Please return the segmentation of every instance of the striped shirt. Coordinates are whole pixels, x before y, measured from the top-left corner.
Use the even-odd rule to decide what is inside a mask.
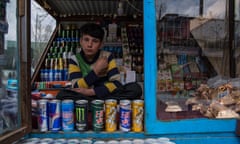
[[[70,60],[69,63],[69,76],[70,80],[72,83],[72,87],[75,88],[81,87],[84,88],[93,88],[97,97],[101,97],[108,96],[118,87],[121,86],[120,79],[120,75],[115,61],[112,54],[109,52],[101,50],[99,50],[92,62],[89,62],[85,59],[83,51],[76,55],[72,55]],[[101,76],[97,76],[93,70],[94,69],[92,69],[95,63],[101,56],[107,56],[108,58],[108,67],[107,72],[106,74]]]

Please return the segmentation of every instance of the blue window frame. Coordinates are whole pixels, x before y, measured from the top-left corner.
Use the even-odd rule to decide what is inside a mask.
[[[156,89],[157,85],[156,81],[157,77],[157,57],[156,59],[157,51],[157,22],[156,17],[155,0],[144,0],[144,58],[144,80],[145,86],[144,84],[145,106],[145,132],[148,134],[164,134],[197,133],[220,132],[234,132],[236,127],[236,119],[209,119],[207,118],[189,119],[173,121],[162,121],[157,119],[156,110],[157,105],[156,100]]]

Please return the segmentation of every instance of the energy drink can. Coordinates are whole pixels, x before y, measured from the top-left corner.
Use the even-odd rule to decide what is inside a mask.
[[[116,117],[117,115],[117,100],[111,99],[109,99],[105,101],[105,129],[107,132],[111,132],[116,131],[117,127]]]
[[[170,139],[166,137],[159,137],[158,139],[157,137],[157,142],[161,143],[165,143],[170,142]]]
[[[80,144],[80,140],[78,139],[68,139],[67,142],[67,144]]]
[[[98,140],[93,143],[94,144],[106,144],[106,142],[102,140]]]
[[[60,104],[61,106],[60,100],[59,100],[53,99],[55,100],[48,101],[47,105],[48,111],[48,116],[49,120],[48,122],[49,126],[49,130],[54,132],[57,131],[61,130],[61,119],[60,112],[61,108],[60,110]]]
[[[121,131],[127,132],[131,130],[131,101],[129,100],[120,100],[120,105],[119,116],[120,120],[119,127]]]
[[[38,120],[38,125],[39,131],[44,132],[48,131],[48,123],[47,108],[47,104],[48,100],[44,99],[40,99],[39,101],[38,99],[38,111],[39,115]]]
[[[144,144],[144,140],[142,139],[133,139],[132,142],[132,144]]]
[[[93,131],[99,131],[103,130],[104,124],[104,119],[103,121],[104,115],[104,101],[102,100],[94,100],[91,102],[92,116],[92,123]]]
[[[144,108],[144,104],[143,100],[139,100],[141,99],[137,100],[133,100],[132,103],[132,131],[137,132],[142,132],[143,130],[143,120]]]
[[[29,143],[39,143],[40,142],[40,138],[29,138],[23,141],[24,144]]]
[[[73,115],[74,111],[74,104],[73,100],[69,100],[71,99],[67,100],[63,100],[61,104],[62,120],[62,130],[65,131],[70,131],[74,130],[74,115],[73,117],[74,113]]]
[[[79,100],[75,101],[75,107],[76,123],[76,129],[79,131],[86,131],[88,128],[88,101],[86,100]]]
[[[80,139],[80,144],[92,144],[94,142],[92,140],[88,139],[82,139],[81,141]]]
[[[157,142],[157,140],[153,138],[148,138],[144,140],[145,142],[145,144],[152,144]]]
[[[108,144],[119,144],[119,141],[115,140],[111,140],[106,143]]]
[[[66,144],[67,143],[67,139],[63,138],[58,138],[60,139],[55,139],[53,144]]]
[[[42,139],[41,139],[39,143],[45,143],[49,144],[55,141],[53,140],[55,139],[49,138],[44,138]]]
[[[132,141],[131,140],[123,139],[124,140],[120,140],[119,144],[132,144]]]

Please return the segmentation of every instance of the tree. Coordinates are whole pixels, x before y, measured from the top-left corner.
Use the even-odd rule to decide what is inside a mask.
[[[34,68],[39,60],[39,59],[43,52],[49,40],[53,30],[53,27],[50,22],[51,19],[49,19],[50,15],[39,6],[36,3],[32,2],[31,5],[32,10],[30,11],[32,12],[31,17],[31,24],[32,22],[31,28],[32,32],[31,30],[32,52],[32,67]]]

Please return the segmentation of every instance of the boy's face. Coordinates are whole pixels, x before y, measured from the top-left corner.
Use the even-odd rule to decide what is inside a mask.
[[[93,37],[89,35],[83,35],[80,39],[80,43],[83,51],[84,51],[85,56],[88,58],[93,58],[98,51],[102,46],[102,41],[100,39]]]

